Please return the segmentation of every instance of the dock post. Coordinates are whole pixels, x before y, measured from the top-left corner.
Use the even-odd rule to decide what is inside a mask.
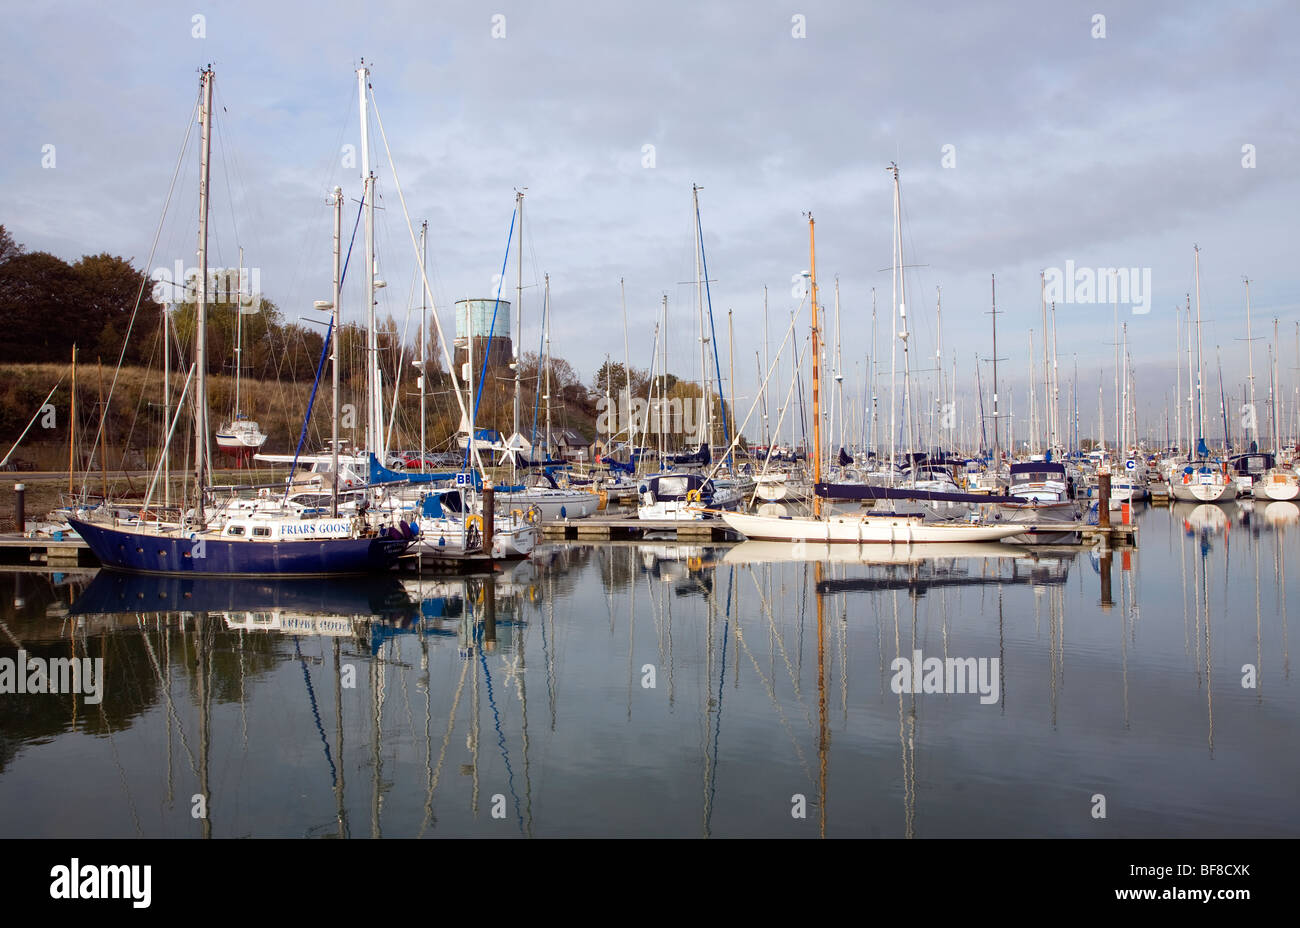
[[[482,515],[483,525],[483,550],[487,557],[492,558],[495,516],[494,484],[488,479],[483,485],[483,511]]]
[[[21,536],[25,536],[25,483],[16,483],[14,488],[15,494],[15,511],[16,531]]]
[[[1100,558],[1101,607],[1109,612],[1113,605],[1112,580],[1112,565],[1113,553],[1108,549],[1103,549]]]
[[[1098,497],[1099,501],[1098,522],[1098,528],[1105,529],[1110,529],[1110,511],[1109,504],[1110,500],[1111,476],[1108,471],[1098,474]]]

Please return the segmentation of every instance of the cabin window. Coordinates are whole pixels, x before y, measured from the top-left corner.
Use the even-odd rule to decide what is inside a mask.
[[[226,534],[232,536],[243,536],[245,532],[245,527],[242,525],[231,525],[227,527]]]
[[[260,526],[252,528],[252,535],[256,537],[270,537],[271,531],[269,527]]]

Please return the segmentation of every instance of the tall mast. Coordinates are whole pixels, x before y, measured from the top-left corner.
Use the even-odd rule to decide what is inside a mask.
[[[1125,451],[1123,447],[1120,388],[1120,332],[1118,314],[1116,273],[1112,270],[1111,277],[1111,291],[1113,298],[1114,320],[1114,377],[1115,389],[1114,393],[1117,435],[1116,454],[1121,456]]]
[[[667,325],[668,313],[668,298],[666,292],[663,296],[663,326],[662,353],[663,357],[662,386],[660,391],[659,444],[658,452],[660,469],[662,470],[665,447],[665,423],[664,418],[666,414],[668,385],[667,381],[668,345],[668,329]]]
[[[170,510],[170,450],[167,438],[171,418],[170,409],[170,384],[169,303],[162,304],[163,345],[163,365],[164,369],[163,386],[163,435],[162,462],[163,478],[164,510]]]
[[[831,413],[833,422],[839,423],[838,441],[832,434],[832,446],[839,448],[845,444],[844,436],[845,431],[843,404],[843,391],[842,384],[844,379],[842,371],[839,283],[839,282],[837,277],[835,281],[835,369],[834,378],[836,394],[833,400]]]
[[[196,296],[195,348],[196,388],[194,400],[195,417],[196,507],[197,522],[201,527],[204,523],[204,490],[207,473],[207,437],[208,427],[206,377],[206,330],[208,267],[207,261],[208,205],[211,135],[213,70],[208,66],[201,73],[201,151],[198,252],[199,287]]]
[[[996,286],[995,275],[991,275],[992,331],[993,354],[992,359],[993,373],[992,396],[992,404],[994,423],[994,449],[993,465],[996,471],[1000,463],[1000,427],[997,367],[998,357],[996,343],[996,316],[998,312],[996,308]]]
[[[628,432],[629,449],[633,442],[633,418],[632,411],[633,405],[630,372],[630,355],[627,314],[624,279],[620,277],[620,295],[624,326],[625,360],[625,382],[624,387],[627,397],[627,406],[629,418],[625,425]]]
[[[375,254],[374,229],[375,177],[370,167],[368,136],[368,117],[367,94],[369,72],[363,61],[357,70],[359,97],[364,212],[365,216],[365,295],[368,327],[367,382],[368,394],[367,449],[382,461],[384,456],[383,439],[384,433],[381,388],[378,360],[378,343],[375,308]]]
[[[810,243],[811,316],[812,321],[811,332],[813,419],[814,446],[813,469],[814,490],[813,495],[813,507],[814,517],[821,518],[821,499],[816,490],[816,484],[821,483],[821,444],[820,421],[819,382],[820,370],[817,292],[815,270],[815,220],[810,212],[808,216]]]
[[[1243,277],[1245,287],[1247,332],[1249,400],[1252,420],[1254,420],[1254,438],[1258,441],[1258,426],[1256,416],[1255,378],[1253,371],[1253,342],[1251,328],[1251,308],[1248,277]]]
[[[1189,447],[1188,456],[1189,461],[1197,452],[1199,437],[1196,433],[1195,418],[1195,392],[1196,386],[1193,375],[1192,357],[1193,347],[1193,331],[1191,313],[1191,299],[1190,294],[1186,294],[1186,303],[1185,308],[1188,320],[1187,327],[1187,358],[1188,380],[1187,406]]]
[[[898,168],[892,161],[888,169],[894,180],[894,212],[895,224],[891,242],[891,351],[890,432],[889,436],[890,450],[890,467],[889,476],[891,487],[894,481],[896,461],[896,362],[898,326],[896,315],[898,311],[899,268],[900,260],[897,230],[898,200]]]
[[[74,473],[76,469],[76,460],[75,453],[77,430],[76,405],[76,364],[77,348],[74,342],[71,355],[72,363],[69,441],[69,497],[74,493]]]
[[[239,249],[239,266],[237,270],[237,293],[235,302],[236,320],[235,377],[235,392],[234,417],[237,422],[240,412],[240,384],[242,368],[242,301],[243,291],[242,278],[244,258],[242,245]]]
[[[338,517],[339,468],[338,464],[339,442],[339,416],[341,333],[339,328],[341,316],[341,248],[343,193],[341,187],[335,186],[333,193],[333,215],[334,223],[332,249],[332,281],[333,285],[332,302],[332,395],[331,444],[331,472],[333,483],[331,498],[331,517]]]
[[[936,285],[936,396],[931,418],[931,441],[935,442],[936,446],[942,448],[942,443],[938,440],[939,432],[934,425],[934,412],[938,413],[940,417],[940,426],[942,426],[943,416],[942,405],[946,395],[943,388],[942,337],[941,287]]]
[[[1201,335],[1201,308],[1199,278],[1199,247],[1194,245],[1196,308],[1197,375],[1196,380],[1197,414],[1197,437],[1198,441],[1204,437],[1203,361],[1203,349]]]
[[[1034,377],[1034,348],[1033,331],[1031,327],[1028,331],[1029,345],[1028,362],[1029,409],[1028,414],[1029,450],[1033,452],[1037,451],[1037,434],[1035,428],[1036,401]]]
[[[1047,303],[1045,297],[1045,272],[1040,272],[1040,305],[1042,316],[1043,365],[1044,407],[1043,419],[1045,427],[1046,443],[1049,450],[1051,446],[1052,425],[1050,408],[1051,387],[1048,360],[1049,351],[1048,338]]]
[[[769,346],[768,335],[768,288],[764,286],[763,306],[764,310],[763,345],[763,360],[759,380],[763,393],[763,447],[770,449],[768,392],[767,391],[767,372],[769,368],[768,350]]]
[[[427,443],[426,420],[427,370],[427,312],[425,291],[421,287],[420,351],[420,473],[426,473],[426,455]],[[422,267],[427,268],[427,229],[428,223],[425,219],[421,225],[420,239],[421,261]]]
[[[518,214],[519,234],[517,272],[517,296],[515,310],[515,328],[512,346],[514,377],[513,422],[513,434],[518,435],[520,425],[521,373],[519,345],[522,334],[522,271],[523,249],[523,202],[524,194],[522,190],[516,190],[516,209]],[[511,464],[512,478],[516,471],[516,455],[511,454]]]
[[[1281,397],[1278,363],[1279,344],[1278,339],[1278,317],[1274,316],[1274,344],[1271,348],[1272,374],[1270,386],[1270,395],[1272,410],[1273,442],[1271,450],[1275,455],[1280,451],[1280,442],[1278,404]]]
[[[551,398],[551,351],[550,328],[549,287],[549,273],[544,276],[544,310],[546,362],[545,369],[545,390],[546,406],[545,413],[546,423],[545,454],[544,461],[549,461],[550,457],[552,427],[550,398]]]
[[[1051,439],[1052,447],[1059,450],[1061,447],[1059,397],[1060,399],[1057,345],[1057,333],[1055,309],[1055,300],[1050,303],[1051,317],[1052,360],[1051,375]]]
[[[1182,429],[1182,382],[1181,363],[1177,362],[1176,355],[1176,385],[1175,400],[1176,408],[1175,447],[1181,449]],[[1175,351],[1181,346],[1182,327],[1180,310],[1176,307],[1175,311],[1176,321]]]
[[[707,360],[707,344],[709,340],[705,331],[703,285],[701,266],[702,244],[699,218],[698,195],[699,186],[692,184],[693,202],[693,215],[696,239],[695,244],[696,293],[700,330],[700,341],[702,405],[701,426],[702,444],[707,443],[712,444],[711,409]]]

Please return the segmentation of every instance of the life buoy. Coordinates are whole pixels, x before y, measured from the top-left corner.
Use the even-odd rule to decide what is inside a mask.
[[[685,498],[687,502],[699,502],[701,498],[700,490],[697,488],[688,491]]]
[[[541,514],[541,509],[536,505],[532,505],[527,511],[526,515],[527,521],[534,526],[540,522]]]
[[[471,514],[466,517],[465,527],[467,531],[471,525],[476,527],[481,533],[483,529],[483,520],[481,516],[476,514]]]

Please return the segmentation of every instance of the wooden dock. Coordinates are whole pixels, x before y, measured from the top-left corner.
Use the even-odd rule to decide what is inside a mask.
[[[62,568],[95,567],[100,564],[85,542],[79,539],[55,539],[43,536],[28,537],[15,534],[0,535],[0,565],[19,565],[42,564],[52,569]]]
[[[566,519],[544,522],[541,526],[543,538],[558,540],[562,539],[595,541],[608,540],[638,540],[650,535],[672,535],[678,540],[691,543],[722,541],[739,541],[743,538],[719,519],[693,520],[645,520],[634,517],[594,515],[579,519]]]

